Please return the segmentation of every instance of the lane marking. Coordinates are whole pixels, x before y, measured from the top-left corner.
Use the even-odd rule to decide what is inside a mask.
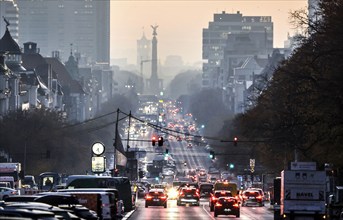
[[[205,205],[202,205],[203,210],[204,210],[211,219],[215,220],[215,218],[210,214],[212,213],[210,213],[205,209]]]

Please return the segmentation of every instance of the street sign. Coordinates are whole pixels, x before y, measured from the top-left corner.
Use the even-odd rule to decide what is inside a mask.
[[[92,172],[95,173],[101,173],[105,172],[106,164],[106,160],[104,156],[93,156],[92,159]]]

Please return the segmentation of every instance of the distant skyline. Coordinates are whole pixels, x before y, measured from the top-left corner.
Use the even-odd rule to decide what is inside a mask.
[[[222,0],[218,1],[198,0],[171,0],[167,1],[163,0],[113,0],[111,3],[111,49],[110,51],[111,59],[127,58],[128,64],[136,64],[137,40],[141,38],[143,31],[148,39],[152,39],[152,30],[150,25],[158,25],[157,35],[158,43],[158,59],[163,64],[168,55],[177,55],[181,56],[185,64],[193,65],[196,62],[202,62],[202,29],[208,27],[208,23],[213,21],[213,15],[224,11],[227,13],[237,13],[237,10],[245,16],[272,16],[272,21],[274,24],[274,47],[283,47],[288,33],[293,34],[296,32],[289,21],[289,12],[301,9],[307,9],[307,0]]]

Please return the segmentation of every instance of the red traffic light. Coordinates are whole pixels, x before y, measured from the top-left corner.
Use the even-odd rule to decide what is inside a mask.
[[[152,138],[152,146],[155,146],[156,144],[156,137],[154,135]]]
[[[235,136],[233,140],[234,146],[237,146],[238,138],[236,137]]]

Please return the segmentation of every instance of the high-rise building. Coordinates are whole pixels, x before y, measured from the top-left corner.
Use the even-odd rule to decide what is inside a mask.
[[[4,36],[6,29],[6,25],[8,25],[8,29],[11,34],[12,38],[17,42],[18,42],[18,26],[19,18],[18,20],[19,14],[17,4],[12,0],[0,0],[0,9],[1,21],[4,17],[5,22],[0,21],[0,36]]]
[[[109,63],[110,45],[110,1],[90,1],[86,0],[72,1],[56,0],[52,1],[32,0],[17,0],[19,11],[19,40],[20,44],[31,41],[36,42],[40,47],[40,54],[44,56],[51,56],[53,51],[58,51],[62,62],[69,58],[70,44],[72,44],[76,51],[80,53],[82,57],[86,57],[89,62],[104,62]]]
[[[225,49],[229,43],[234,50],[235,46],[235,41],[230,41],[229,39],[236,35],[244,35],[249,42],[254,45],[255,52],[265,54],[272,51],[273,45],[273,24],[270,16],[243,16],[239,11],[235,14],[229,14],[224,11],[219,14],[214,14],[214,20],[209,22],[208,28],[203,28],[203,52],[202,56],[204,61],[203,65],[202,88],[220,88],[228,82],[221,82],[227,77],[223,77],[220,66],[223,62]],[[243,39],[237,36],[233,39],[239,39],[240,43]],[[256,55],[255,53],[250,55]]]

